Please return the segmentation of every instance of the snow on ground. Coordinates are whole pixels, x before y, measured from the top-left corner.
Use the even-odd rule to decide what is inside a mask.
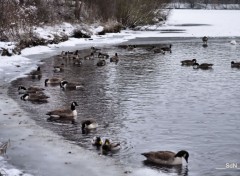
[[[155,31],[137,31],[125,30],[120,33],[114,34],[109,34],[102,36],[95,35],[97,31],[99,31],[103,28],[100,26],[91,27],[92,34],[93,34],[91,39],[79,39],[71,38],[67,41],[56,45],[56,44],[45,46],[41,46],[24,49],[21,55],[17,55],[10,57],[0,56],[0,80],[4,81],[0,85],[2,85],[9,82],[17,77],[22,76],[24,72],[26,72],[35,67],[38,62],[41,58],[41,53],[59,54],[61,50],[73,47],[77,45],[81,48],[89,48],[92,46],[107,45],[111,45],[123,42],[138,37],[201,37],[205,36],[212,37],[230,37],[232,41],[235,38],[240,37],[240,23],[237,22],[240,18],[240,11],[236,10],[171,10],[168,21],[162,26],[146,26],[144,27]],[[35,31],[42,37],[49,38],[54,34],[59,34],[62,32],[69,35],[74,28],[71,24],[64,23],[61,27],[58,26],[41,28],[37,28]],[[22,172],[13,168],[6,169],[5,163],[0,157],[0,173],[2,169],[6,171],[9,176],[21,175]],[[0,48],[3,47],[12,48],[15,43],[8,43],[0,42]],[[139,170],[147,175],[155,175],[159,174],[149,170]],[[132,175],[141,175],[137,172]],[[38,55],[38,57],[34,57],[34,55]],[[0,94],[2,100],[3,95]],[[0,104],[0,105],[2,109],[2,104]]]
[[[214,37],[235,37],[240,36],[240,23],[236,22],[240,19],[240,10],[181,10],[175,9],[170,12],[168,19],[164,25],[162,26],[155,25],[151,26],[145,26],[141,29],[159,30],[164,33],[155,33],[155,36],[162,37],[201,37],[205,36]],[[153,36],[154,32],[144,32],[149,36]],[[177,31],[177,33],[169,32],[166,31],[173,31]]]

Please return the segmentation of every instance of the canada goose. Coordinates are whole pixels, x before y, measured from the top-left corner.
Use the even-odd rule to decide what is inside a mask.
[[[111,142],[109,139],[105,139],[105,141],[103,145],[102,146],[103,153],[104,152],[116,151],[120,150],[121,147],[119,142],[117,143]]]
[[[205,35],[202,39],[203,43],[206,44],[207,44],[208,40],[208,37],[206,36]]]
[[[158,53],[165,54],[165,51],[160,48],[154,48],[153,51],[154,53]]]
[[[94,53],[93,52],[89,55],[84,56],[84,59],[87,60],[94,59]]]
[[[101,49],[93,47],[91,47],[91,52],[94,53],[99,52]]]
[[[82,126],[82,133],[84,134],[88,132],[89,130],[96,129],[98,127],[98,123],[93,119],[86,119],[88,120],[84,120],[81,122]]]
[[[116,55],[110,58],[110,62],[116,62],[116,64],[119,60],[118,55],[117,53],[114,54]]]
[[[71,83],[65,80],[64,80],[60,82],[60,88],[62,88],[64,90],[83,90],[84,89],[83,85],[80,85],[76,83]]]
[[[169,47],[165,46],[166,47],[161,47],[161,50],[166,51],[164,52],[169,51],[171,53],[172,53],[171,46],[172,48],[172,44],[170,44]]]
[[[97,62],[97,66],[105,66],[106,65],[106,61],[103,59],[102,59]]]
[[[54,68],[54,72],[60,72],[64,71],[64,63],[60,64],[62,65],[56,65],[52,68]]]
[[[60,82],[64,79],[60,78],[58,78],[55,77],[51,78],[45,79],[45,86],[49,85],[47,84],[54,85],[60,84]]]
[[[187,66],[191,66],[198,61],[195,59],[191,59],[193,60],[185,60],[181,61],[182,65]]]
[[[213,64],[203,63],[202,64],[194,63],[193,66],[194,69],[212,69]]]
[[[23,86],[19,86],[18,88],[18,92],[19,94],[32,93],[41,92],[45,89],[41,88],[35,86],[31,86],[27,88]]]
[[[100,138],[102,137],[95,137],[97,136],[93,137],[92,142],[91,140],[92,145],[98,147],[96,148],[100,148],[102,146],[103,142],[104,141]]]
[[[77,116],[77,112],[75,107],[79,105],[75,101],[71,103],[71,108],[69,109],[58,109],[51,111],[45,114],[49,116],[50,117],[46,120],[50,121],[65,120],[73,122],[71,123],[75,123],[75,121]]]
[[[50,97],[45,95],[46,94],[29,94],[28,93],[24,94],[22,97],[21,95],[21,100],[25,101],[40,102],[47,102],[47,99]]]
[[[99,52],[98,57],[99,58],[108,59],[109,57],[109,55],[104,53]]]
[[[32,71],[28,74],[27,75],[31,76],[33,79],[37,78],[41,78],[42,74],[41,69],[39,66],[37,69],[38,70],[34,70]]]
[[[182,150],[177,153],[177,154],[173,152],[169,151],[163,151],[151,152],[143,153],[141,154],[147,158],[147,161],[151,162],[155,164],[166,165],[181,165],[182,163],[182,158],[184,158],[188,164],[188,160],[189,154],[187,151],[183,150]]]
[[[236,62],[232,61],[231,63],[231,67],[234,68],[240,68],[240,62]]]

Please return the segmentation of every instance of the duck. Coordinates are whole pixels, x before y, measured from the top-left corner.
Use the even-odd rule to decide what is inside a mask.
[[[102,146],[102,151],[105,152],[112,152],[120,150],[121,147],[119,142],[113,142],[109,139],[105,139],[105,141]]]
[[[77,114],[76,106],[78,106],[77,102],[73,101],[71,104],[71,108],[69,109],[58,109],[51,111],[50,111],[45,114],[49,116],[50,117],[46,120],[50,121],[54,121],[63,120],[70,121],[74,124],[76,120]]]
[[[100,136],[97,137],[96,135],[94,138],[93,136],[92,142],[91,140],[92,145],[98,147],[96,148],[100,148],[102,146],[103,142],[103,141]]]
[[[41,78],[42,74],[40,66],[39,67],[38,65],[37,70],[34,70],[32,71],[28,74],[27,75],[31,76],[33,79],[38,78],[38,79]]]
[[[60,82],[60,88],[62,88],[64,90],[83,90],[84,89],[83,85],[80,85],[76,83],[71,83],[65,80],[64,80]]]
[[[88,55],[84,56],[84,59],[87,60],[94,59],[94,53],[92,51],[90,55]]]
[[[23,86],[19,86],[18,89],[18,93],[20,94],[33,93],[41,92],[46,89],[43,88],[40,88],[36,86],[31,86],[27,88]]]
[[[99,58],[108,59],[109,57],[109,55],[104,53],[99,52],[98,57]]]
[[[161,47],[161,50],[166,51],[164,52],[169,51],[171,54],[172,52],[171,47],[172,49],[172,44],[170,44],[169,47],[165,46],[166,47]]]
[[[106,61],[103,59],[102,59],[97,62],[97,66],[105,66],[106,65]]]
[[[195,59],[191,59],[193,60],[185,60],[181,61],[182,65],[187,66],[191,66],[198,61]]]
[[[82,126],[82,134],[86,134],[89,130],[96,129],[98,127],[98,123],[93,119],[87,119],[85,120],[84,120],[81,122]]]
[[[64,71],[64,63],[60,64],[62,65],[56,65],[52,68],[54,68],[54,72],[60,72]]]
[[[114,56],[110,58],[110,62],[116,62],[116,64],[119,60],[118,54],[116,52]]]
[[[147,161],[155,164],[164,165],[174,166],[175,165],[182,165],[182,159],[183,157],[188,164],[189,153],[187,151],[183,150],[182,150],[177,153],[175,153],[171,151],[153,151],[145,153],[140,154],[144,156],[147,158]]]
[[[27,93],[21,96],[21,100],[25,101],[40,102],[47,102],[47,99],[51,97],[44,95],[46,94],[37,94],[39,93],[33,94],[29,94]]]
[[[53,78],[49,78],[45,79],[45,86],[50,85],[48,84],[52,85],[56,85],[60,84],[60,82],[64,79],[60,78],[54,77]]]
[[[232,61],[231,63],[231,67],[234,68],[240,68],[240,62],[236,62]]]
[[[194,63],[193,66],[194,69],[212,69],[213,64],[203,63],[202,64]]]

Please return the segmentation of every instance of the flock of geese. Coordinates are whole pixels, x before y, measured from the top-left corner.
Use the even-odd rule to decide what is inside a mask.
[[[102,66],[106,65],[106,59],[108,59],[112,62],[118,63],[119,59],[117,52],[112,58],[107,54],[100,52],[100,49],[94,48],[96,47],[91,47],[91,53],[81,58],[78,49],[74,52],[68,52],[62,51],[59,57],[64,60],[71,61],[74,65],[81,66],[82,64],[82,60],[88,60],[98,58],[96,66]],[[70,106],[70,108],[61,108],[50,111],[45,114],[48,116],[47,121],[56,121],[60,122],[69,121],[73,124],[76,124],[77,113],[76,106],[79,106],[77,102],[73,101]],[[33,103],[47,103],[49,98],[44,92],[45,88],[41,88],[36,86],[31,86],[27,88],[23,86],[18,86],[18,92],[21,96],[20,99],[24,101],[29,101]],[[47,85],[55,86],[59,85],[61,89],[65,91],[72,90],[84,90],[84,85],[77,83],[67,81],[62,78],[56,77],[48,78],[44,81],[45,87],[49,86]],[[94,137],[91,142],[92,145],[97,147],[97,149],[101,149],[102,153],[106,154],[109,152],[113,152],[118,151],[121,147],[119,142],[114,142],[108,138]],[[87,134],[90,130],[98,128],[98,123],[93,119],[87,119],[82,121],[81,122],[81,126],[82,134]],[[36,70],[34,70],[27,74],[27,75],[33,79],[41,79],[42,75],[42,71],[39,65]],[[53,71],[58,73],[59,72],[64,72],[65,66],[63,62],[62,64],[53,66]]]
[[[176,153],[169,151],[152,151],[141,154],[146,157],[147,161],[151,163],[163,165],[182,165],[183,158],[188,163],[189,154],[186,150],[182,150]],[[74,52],[62,52],[60,56],[63,60],[64,59],[72,60],[74,65],[82,66],[82,60],[86,60],[93,59],[97,57],[98,59],[96,66],[102,66],[106,65],[106,59],[108,59],[112,62],[119,63],[119,58],[117,53],[111,57],[107,54],[102,52],[98,49],[92,46],[90,54],[81,58],[78,49]],[[78,103],[74,101],[71,104],[69,109],[58,109],[50,111],[45,114],[49,116],[48,121],[63,121],[65,120],[70,121],[75,125],[77,115],[76,106],[78,106]],[[49,97],[43,93],[44,89],[43,88],[33,87],[26,88],[20,85],[18,89],[19,94],[23,94],[21,98],[22,100],[27,101],[27,100],[32,101],[46,102]],[[114,142],[107,138],[103,138],[99,137],[94,137],[91,141],[92,145],[97,147],[97,149],[100,149],[104,152],[110,152],[118,151],[121,147],[119,142]],[[84,86],[79,84],[69,82],[60,78],[53,77],[45,80],[45,85],[60,85],[60,88],[64,90],[78,90],[84,89]],[[184,66],[193,66],[194,69],[211,69],[214,64],[208,63],[203,63],[199,64],[195,58],[191,60],[184,60],[180,62]],[[98,127],[98,123],[93,119],[88,119],[81,122],[82,127],[82,133],[85,134],[90,130]],[[172,45],[164,47],[158,47],[154,46],[147,49],[148,51],[152,51],[155,53],[159,53],[164,54],[167,52],[172,53]],[[41,77],[41,70],[38,66],[37,70],[33,71],[28,75],[33,78],[37,78]],[[64,69],[64,64],[62,64],[53,68],[54,72],[62,72]],[[231,67],[236,68],[240,68],[240,62],[231,61]],[[203,43],[203,47],[207,47],[208,37],[204,36],[202,39]],[[129,45],[124,48],[128,50],[132,50],[137,46]]]
[[[193,66],[194,69],[212,69],[213,64],[207,63],[200,63],[202,64],[197,63],[197,60],[195,59],[191,59],[193,60],[185,60],[181,61],[182,66]],[[240,68],[240,62],[237,62],[231,61],[231,67],[234,68]],[[202,39],[203,43],[204,44],[201,46],[206,47],[208,46],[207,41],[208,43],[208,37],[204,36]],[[230,44],[235,45],[237,44],[235,40],[232,40],[230,43]]]

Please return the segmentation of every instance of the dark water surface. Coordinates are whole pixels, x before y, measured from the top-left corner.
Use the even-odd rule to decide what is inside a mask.
[[[189,41],[185,40],[170,41],[173,45],[171,54],[167,53],[164,55],[156,54],[141,47],[137,47],[132,51],[113,46],[101,49],[112,57],[116,51],[120,58],[119,64],[111,63],[107,59],[107,65],[103,67],[96,67],[97,59],[83,61],[82,67],[75,66],[70,62],[65,62],[65,70],[61,73],[54,73],[52,67],[63,62],[60,58],[54,57],[45,61],[42,66],[44,76],[39,80],[33,80],[29,78],[21,78],[13,82],[9,92],[10,96],[18,101],[23,108],[27,111],[38,124],[63,136],[74,143],[94,152],[98,152],[90,143],[91,138],[97,135],[110,138],[114,141],[121,141],[121,150],[111,156],[121,165],[128,166],[134,168],[149,167],[173,175],[213,175],[223,176],[227,175],[240,176],[240,107],[239,91],[240,79],[240,69],[233,69],[230,65],[231,61],[240,61],[240,47],[230,45],[227,40],[215,40],[209,43],[209,47],[203,48],[199,39],[193,39]],[[21,101],[17,92],[17,86],[22,85],[27,86],[32,85],[38,85],[44,87],[44,80],[52,76],[60,76],[72,82],[84,83],[85,91],[63,91],[58,87],[45,87],[45,93],[50,96],[49,103],[45,104],[35,104]],[[144,164],[144,157],[139,153],[150,151],[165,150],[178,151],[183,149],[187,150],[190,154],[188,167],[173,168],[149,166]],[[45,112],[61,107],[69,107],[73,100],[78,102],[78,125],[47,122]],[[214,63],[213,70],[195,70],[191,67],[180,66],[180,60],[197,58],[199,63]],[[82,135],[80,121],[87,118],[95,118],[99,124],[99,128],[86,135]],[[238,169],[223,169],[227,163],[238,163]],[[82,55],[90,53],[86,50]]]

